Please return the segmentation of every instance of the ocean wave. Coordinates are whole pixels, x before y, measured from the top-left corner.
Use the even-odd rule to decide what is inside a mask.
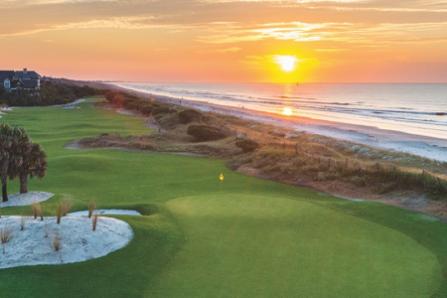
[[[408,98],[410,93],[404,93],[401,97],[393,90],[389,95],[390,100],[382,99],[378,96],[369,95],[374,89],[364,91],[359,94],[357,88],[355,91],[342,93],[337,89],[337,96],[333,96],[329,91],[325,93],[316,91],[314,93],[307,91],[305,95],[299,93],[290,95],[278,94],[261,91],[255,88],[249,92],[242,92],[227,87],[220,90],[209,89],[205,86],[190,88],[192,87],[165,85],[139,84],[124,84],[133,88],[156,94],[165,95],[181,99],[198,101],[227,106],[274,113],[280,113],[284,106],[290,107],[296,110],[298,114],[327,120],[332,119],[348,123],[355,122],[376,123],[384,121],[397,127],[401,126],[403,131],[408,130],[414,130],[415,125],[419,129],[429,129],[446,131],[447,123],[447,100],[445,105],[436,105],[437,102],[432,100],[435,104],[430,105],[424,104],[427,100]],[[389,105],[395,101],[409,104],[407,105]],[[382,98],[388,97],[385,93]],[[344,89],[350,89],[344,85]]]

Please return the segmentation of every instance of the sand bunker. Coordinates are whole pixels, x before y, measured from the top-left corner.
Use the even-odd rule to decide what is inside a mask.
[[[32,205],[33,203],[37,203],[45,201],[49,199],[54,196],[54,194],[47,192],[27,192],[29,193],[21,194],[14,194],[9,196],[9,200],[6,202],[1,202],[0,204],[0,208],[6,207],[19,206],[23,206]]]
[[[92,220],[87,217],[75,216],[68,216],[62,218],[61,224],[57,225],[55,217],[46,217],[42,222],[40,219],[26,218],[23,231],[21,229],[22,221],[22,217],[18,216],[9,216],[0,218],[0,233],[9,232],[11,239],[0,247],[0,268],[5,268],[46,264],[62,264],[86,261],[87,260],[102,257],[127,245],[133,237],[133,232],[130,226],[125,222],[114,218],[104,217],[98,217],[96,232],[92,230]],[[58,239],[60,243],[60,250],[56,251],[54,245],[55,239]]]
[[[98,215],[125,215],[136,216],[140,216],[143,215],[139,212],[135,210],[119,209],[97,209],[93,212]],[[69,213],[70,216],[88,216],[88,211],[86,210],[84,211],[80,211]]]

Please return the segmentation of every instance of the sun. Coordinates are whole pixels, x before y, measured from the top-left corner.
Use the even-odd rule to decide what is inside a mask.
[[[289,73],[295,70],[298,61],[297,57],[290,55],[275,55],[274,58],[275,63],[280,67],[283,72]]]
[[[284,107],[282,110],[282,115],[287,116],[292,116],[293,114],[293,109],[290,107]]]

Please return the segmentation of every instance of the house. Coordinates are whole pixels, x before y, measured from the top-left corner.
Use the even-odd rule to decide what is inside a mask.
[[[37,72],[33,71],[28,71],[26,68],[21,71],[15,71],[11,70],[3,71],[0,70],[0,87],[1,87],[8,92],[12,92],[17,90],[38,91],[40,88],[40,82],[41,76]]]
[[[13,71],[0,71],[0,79],[1,87],[3,87],[7,91],[11,89],[11,82],[15,75],[15,72]]]

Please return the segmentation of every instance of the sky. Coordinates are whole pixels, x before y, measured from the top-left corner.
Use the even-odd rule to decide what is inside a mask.
[[[81,79],[163,82],[447,82],[447,1],[430,0],[316,0],[145,0],[0,0],[0,69],[19,69],[25,67],[36,70],[43,75]],[[278,57],[294,57],[296,64],[293,71],[285,71],[278,64]]]

